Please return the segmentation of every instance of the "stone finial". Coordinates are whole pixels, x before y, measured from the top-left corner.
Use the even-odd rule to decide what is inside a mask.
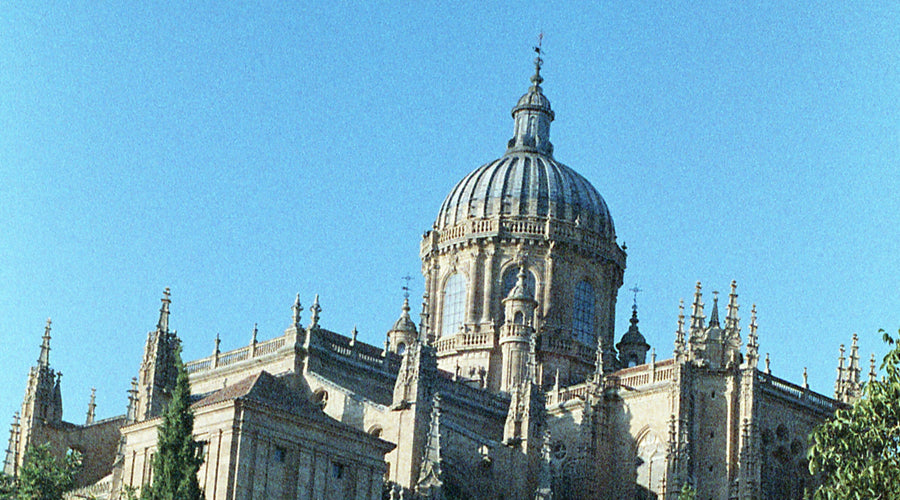
[[[49,357],[51,336],[50,334],[52,321],[49,317],[46,322],[45,331],[42,337],[42,343],[38,361],[38,366],[43,367],[49,367]]]
[[[310,322],[309,329],[315,329],[319,328],[319,315],[322,309],[319,303],[319,295],[316,293],[313,304],[310,308],[311,317]]]
[[[358,334],[358,330],[356,325],[354,325],[354,327],[351,333],[351,339],[349,343],[350,346],[354,346],[356,342]]]
[[[220,354],[220,342],[221,342],[219,333],[217,333],[214,342],[214,348],[213,355],[216,356]]]
[[[807,367],[803,367],[803,388],[808,390],[809,389],[808,380],[808,376]]]
[[[257,343],[258,331],[258,323],[255,323],[254,326],[252,333],[251,344],[255,344]]]
[[[292,323],[293,327],[300,329],[301,318],[300,314],[303,308],[300,302],[300,295],[301,294],[297,293],[295,301],[292,307]]]
[[[767,351],[765,358],[765,373],[767,374],[771,374],[770,359],[769,353]]]
[[[95,414],[96,402],[95,404],[96,396],[96,389],[92,387],[91,390],[90,400],[87,413],[85,425],[89,425],[93,423],[95,418]]]

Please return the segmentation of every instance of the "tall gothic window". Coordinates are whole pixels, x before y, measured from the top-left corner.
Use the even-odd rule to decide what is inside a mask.
[[[573,307],[573,316],[572,327],[575,338],[585,344],[590,345],[594,343],[594,310],[595,296],[593,287],[588,281],[580,281],[575,288]]]
[[[465,312],[466,288],[466,279],[461,273],[455,273],[448,278],[444,288],[441,335],[444,336],[455,334],[463,324]]]

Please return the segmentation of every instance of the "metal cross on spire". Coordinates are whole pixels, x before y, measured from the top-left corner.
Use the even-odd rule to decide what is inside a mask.
[[[637,309],[636,308],[636,301],[637,295],[638,293],[644,291],[641,289],[636,285],[632,288],[628,290],[632,292],[633,292],[633,308]]]
[[[409,294],[409,289],[410,291],[409,285],[412,278],[408,273],[407,275],[402,277],[401,279],[405,281],[405,285],[401,287],[404,292],[404,298],[408,300]]]

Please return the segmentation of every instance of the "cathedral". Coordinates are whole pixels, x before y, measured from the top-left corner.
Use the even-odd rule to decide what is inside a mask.
[[[814,480],[806,471],[807,436],[814,426],[860,395],[860,363],[855,338],[847,358],[842,345],[834,398],[773,376],[760,356],[755,306],[742,324],[736,282],[721,302],[716,292],[704,296],[700,282],[673,322],[673,345],[658,347],[671,355],[659,360],[640,331],[637,307],[633,305],[629,328],[619,336],[615,330],[615,309],[626,266],[626,250],[617,243],[614,221],[601,195],[584,176],[555,159],[549,131],[555,115],[541,87],[541,60],[538,56],[529,88],[512,109],[513,133],[502,156],[475,169],[456,184],[439,207],[433,226],[421,237],[420,250],[425,287],[418,324],[412,318],[408,293],[383,345],[373,346],[321,326],[319,296],[304,310],[298,294],[282,335],[269,339],[252,338],[245,347],[204,357],[184,362],[192,388],[195,436],[204,457],[199,480],[208,499],[675,499],[684,484],[694,487],[700,499],[801,499]],[[151,482],[158,427],[176,381],[175,356],[181,341],[169,324],[171,296],[167,289],[127,396],[127,413],[96,421],[93,398],[83,424],[63,420],[59,374],[50,364],[51,323],[46,325],[37,363],[30,371],[21,410],[13,419],[4,471],[16,475],[27,447],[48,442],[57,455],[78,452],[84,457],[77,488],[67,497],[116,499]]]

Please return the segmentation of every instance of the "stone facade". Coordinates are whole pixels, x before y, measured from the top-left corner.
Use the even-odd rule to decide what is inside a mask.
[[[411,320],[408,295],[382,349],[321,327],[319,296],[313,301],[305,327],[298,294],[287,330],[273,338],[259,341],[255,330],[248,346],[206,357],[186,363],[194,399],[195,438],[202,443],[205,461],[199,476],[207,498],[615,499],[675,498],[684,483],[695,485],[701,499],[800,498],[810,482],[801,475],[809,431],[841,405],[860,396],[859,361],[855,340],[848,361],[842,348],[834,400],[756,368],[760,360],[755,309],[743,338],[736,285],[732,283],[721,323],[717,294],[707,318],[699,282],[687,317],[681,306],[671,358],[658,361],[640,331],[636,304],[628,331],[615,343],[615,307],[627,256],[616,242],[613,221],[602,198],[586,179],[554,159],[548,131],[555,116],[542,92],[539,58],[531,86],[513,109],[514,133],[504,156],[473,171],[452,190],[420,245],[425,292],[418,326]],[[129,394],[127,415],[95,422],[93,403],[84,426],[62,421],[60,377],[49,365],[50,331],[48,323],[37,365],[31,370],[21,412],[11,429],[5,471],[15,475],[27,445],[50,442],[56,452],[82,451],[86,465],[73,498],[119,498],[125,486],[140,488],[151,480],[157,428],[175,380],[174,355],[181,340],[169,327],[170,296],[167,290]]]

